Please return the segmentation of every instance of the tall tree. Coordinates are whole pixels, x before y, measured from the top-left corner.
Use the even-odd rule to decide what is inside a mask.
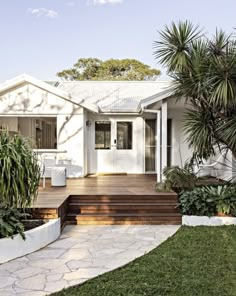
[[[75,63],[73,68],[64,70],[57,73],[57,76],[65,80],[155,80],[158,75],[160,75],[160,70],[151,68],[151,67],[141,62],[134,59],[121,59],[123,60],[115,59],[111,59],[104,61],[94,58],[81,58]]]
[[[189,22],[180,22],[177,24],[173,23],[160,32],[160,40],[155,43],[155,54],[160,63],[167,68],[167,71],[174,81],[173,88],[173,94],[179,97],[185,97],[190,107],[185,111],[184,126],[189,146],[201,157],[206,159],[210,156],[215,154],[216,149],[224,147],[232,151],[235,158],[236,156],[236,41],[233,35],[228,35],[224,32],[218,29],[212,39],[206,37],[198,27],[193,25]]]

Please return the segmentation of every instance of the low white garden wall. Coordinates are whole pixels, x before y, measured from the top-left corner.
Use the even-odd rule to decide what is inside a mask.
[[[14,236],[14,239],[8,238],[4,238],[0,239],[0,264],[9,261],[36,251],[44,247],[57,239],[60,235],[60,219],[53,219],[40,226],[25,232],[26,240],[23,240],[19,234]]]
[[[205,216],[193,216],[183,215],[182,218],[182,225],[195,226],[212,226],[231,225],[236,225],[236,217],[225,217],[215,216],[211,217]]]

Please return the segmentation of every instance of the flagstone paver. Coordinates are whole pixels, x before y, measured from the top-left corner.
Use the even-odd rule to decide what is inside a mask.
[[[23,295],[28,296],[43,296],[70,286],[78,284],[116,268],[122,266],[156,247],[178,230],[179,226],[171,226],[167,225],[159,226],[154,225],[132,226],[121,226],[116,225],[112,226],[67,226],[58,240],[43,249],[18,259],[0,265],[0,296]]]

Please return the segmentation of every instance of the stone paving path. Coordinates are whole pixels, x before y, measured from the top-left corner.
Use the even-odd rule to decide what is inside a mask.
[[[59,240],[36,252],[4,264],[0,265],[0,296],[7,296],[17,295],[28,296],[38,296],[47,295],[51,293],[73,285],[80,284],[88,279],[92,278],[121,266],[129,262],[151,250],[171,236],[178,230],[179,226],[154,226],[148,225],[146,226],[67,226],[64,230]]]

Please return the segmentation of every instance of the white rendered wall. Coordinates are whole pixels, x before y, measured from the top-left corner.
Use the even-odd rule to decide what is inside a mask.
[[[36,251],[46,246],[56,240],[60,235],[60,219],[51,219],[46,223],[40,226],[25,232],[26,239],[24,241],[19,234],[14,235],[14,239],[10,238],[0,238],[0,264],[4,263],[11,260],[21,257]]]
[[[186,161],[190,159],[192,155],[192,149],[189,149],[188,144],[186,140],[186,136],[183,129],[183,119],[184,111],[185,107],[183,101],[176,104],[175,103],[174,99],[168,101],[168,118],[172,118],[172,165],[177,165],[182,167]],[[218,153],[213,157],[206,162],[206,164],[210,164],[214,163],[218,160],[218,164],[212,168],[205,168],[198,173],[201,175],[210,175],[222,179],[230,181],[235,175],[236,170],[233,167],[233,163],[232,156],[231,152],[228,152],[226,161],[223,157],[219,158],[220,154]]]
[[[180,109],[176,110],[177,109],[172,109],[170,105],[170,108],[168,103],[168,118],[172,119],[172,144],[171,142],[172,148],[172,165],[176,165],[182,167],[184,166],[185,162],[191,158],[192,154],[192,149],[189,149],[188,144],[186,140],[186,136],[183,130],[183,115],[184,111]]]
[[[1,103],[0,106],[0,119],[4,121],[6,116],[16,117],[20,117],[24,118],[25,116],[40,117],[57,117],[57,122],[58,144],[57,150],[66,151],[65,157],[71,160],[71,164],[65,165],[68,170],[68,177],[77,177],[84,176],[84,159],[83,155],[84,151],[84,112],[83,108],[45,91],[29,84],[25,84],[8,92],[0,98]]]

